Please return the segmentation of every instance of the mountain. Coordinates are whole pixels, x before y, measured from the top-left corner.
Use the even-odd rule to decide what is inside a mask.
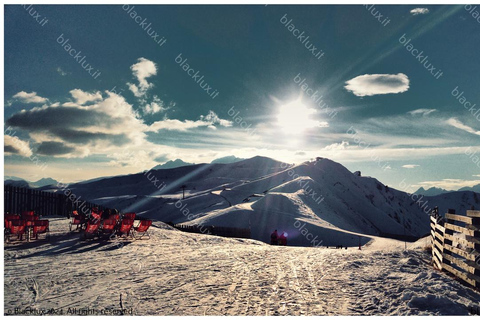
[[[453,191],[449,191],[441,188],[432,187],[427,190],[426,190],[422,187],[421,187],[413,194],[428,196],[435,196],[446,193],[450,192],[454,192]],[[459,190],[462,191],[468,191],[466,190]],[[467,190],[470,191],[472,190]]]
[[[35,182],[31,182],[30,185],[35,188],[39,188],[52,185],[57,185],[58,183],[58,181],[54,179],[50,178],[43,178]]]
[[[58,183],[55,179],[49,178],[43,178],[35,182],[30,182],[20,178],[11,176],[12,177],[5,177],[4,184],[5,185],[11,185],[16,187],[33,188],[42,188],[51,185],[55,185]]]
[[[265,157],[256,157],[229,164],[202,164],[166,169],[153,170],[141,173],[104,179],[87,183],[79,183],[68,186],[72,194],[95,203],[118,209],[124,212],[133,211],[141,216],[167,222],[246,228],[251,228],[253,239],[268,242],[270,233],[275,229],[289,234],[289,244],[311,246],[314,241],[323,241],[322,245],[339,245],[356,246],[360,243],[366,243],[374,236],[404,237],[402,236],[419,237],[429,233],[429,210],[438,205],[441,214],[451,208],[462,214],[472,206],[480,207],[480,194],[469,191],[447,193],[435,196],[413,196],[386,186],[374,178],[355,175],[339,163],[326,159],[290,165]],[[185,186],[185,199],[182,199],[182,186]]]
[[[211,163],[221,163],[225,164],[238,162],[246,159],[236,157],[236,156],[231,155],[233,156],[227,156],[213,160]]]
[[[152,168],[152,170],[166,169],[170,169],[180,167],[194,165],[191,163],[187,163],[180,159],[177,159],[173,161],[172,160],[168,161],[165,163],[161,165],[158,165]]]
[[[465,187],[458,190],[460,191],[471,191],[475,192],[480,193],[480,184],[476,185],[472,187]]]
[[[9,186],[25,188],[30,188],[30,184],[26,181],[22,179],[7,179],[9,180],[4,180],[4,184],[5,186]]]

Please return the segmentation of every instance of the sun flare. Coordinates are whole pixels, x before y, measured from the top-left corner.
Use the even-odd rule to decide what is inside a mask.
[[[313,119],[313,115],[317,113],[317,111],[302,104],[300,100],[297,100],[290,103],[283,105],[279,108],[279,112],[277,118],[278,124],[285,133],[290,134],[300,134],[304,132],[308,129],[327,126],[327,122],[320,122]]]

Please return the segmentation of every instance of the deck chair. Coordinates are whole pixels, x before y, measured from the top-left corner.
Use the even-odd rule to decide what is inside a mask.
[[[35,215],[34,211],[25,211],[21,213],[21,216],[23,220],[24,220],[29,217],[34,217]]]
[[[130,236],[132,227],[133,227],[134,220],[130,219],[122,219],[120,226],[117,232],[117,235],[120,236],[126,236],[127,238]]]
[[[109,236],[115,233],[117,223],[115,219],[107,219],[103,221],[100,233],[101,233],[102,236]]]
[[[108,218],[110,220],[115,220],[115,223],[118,224],[119,224],[120,220],[120,215],[118,214],[110,214]]]
[[[15,214],[6,214],[4,217],[4,221],[5,223],[4,227],[5,229],[9,229],[11,224],[11,221],[16,220],[20,220],[20,216]]]
[[[123,215],[123,219],[134,220],[135,220],[136,214],[137,213],[124,213]]]
[[[135,230],[132,232],[135,239],[142,239],[142,237],[147,236],[148,236],[148,239],[150,239],[150,236],[148,232],[149,227],[152,225],[152,220],[141,220],[138,226],[133,228]]]
[[[7,237],[7,241],[9,241],[11,235],[16,235],[18,240],[22,241],[24,239],[22,239],[25,232],[26,226],[25,221],[23,220],[18,219],[16,220],[12,220],[11,222],[9,236]]]
[[[69,224],[69,228],[70,232],[72,231],[74,227],[76,227],[75,230],[78,230],[85,222],[85,216],[81,214],[78,214],[77,211],[73,211],[73,215],[72,220]]]
[[[86,223],[86,227],[84,231],[83,229],[82,239],[85,240],[89,238],[93,239],[94,237],[98,235],[100,224],[101,226],[101,222],[99,221],[94,223],[89,221]]]
[[[47,220],[35,220],[34,222],[32,232],[33,230],[33,238],[38,239],[38,235],[41,234],[45,234],[45,239],[48,240],[49,240],[50,237],[49,232],[49,221]]]

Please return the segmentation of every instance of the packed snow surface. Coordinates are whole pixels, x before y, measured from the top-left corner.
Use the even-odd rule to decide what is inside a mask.
[[[125,241],[80,241],[78,233],[68,233],[68,219],[51,219],[52,236],[50,242],[42,241],[6,244],[4,255],[5,275],[4,296],[5,314],[30,310],[54,310],[59,314],[79,314],[83,312],[117,314],[122,306],[124,314],[145,315],[423,315],[467,315],[470,306],[478,306],[480,294],[464,286],[450,277],[432,268],[429,254],[422,250],[429,240],[425,238],[404,248],[405,243],[376,237],[361,250],[351,246],[347,250],[322,247],[289,247],[271,246],[260,241],[240,239],[230,239],[200,234],[183,233],[156,221],[151,228],[151,238],[147,240]]]

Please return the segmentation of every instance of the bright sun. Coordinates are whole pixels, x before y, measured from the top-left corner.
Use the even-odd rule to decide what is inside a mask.
[[[300,134],[309,129],[316,127],[322,126],[322,123],[319,122],[312,119],[312,115],[316,113],[316,110],[309,108],[301,103],[301,101],[297,100],[280,107],[278,117],[277,115],[278,124],[286,134]]]

